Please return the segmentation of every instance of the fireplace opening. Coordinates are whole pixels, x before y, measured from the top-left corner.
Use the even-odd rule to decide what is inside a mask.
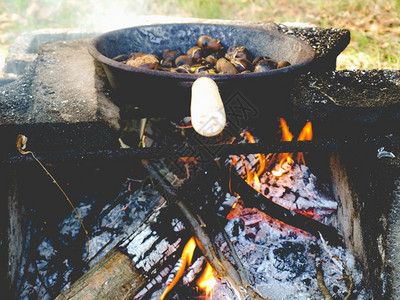
[[[307,153],[276,153],[231,155],[217,168],[214,160],[204,164],[195,156],[170,157],[166,159],[132,160],[128,162],[119,160],[101,164],[97,161],[73,164],[59,163],[49,167],[51,172],[65,187],[71,199],[77,199],[77,209],[90,233],[90,248],[87,254],[86,239],[79,222],[54,186],[39,167],[22,165],[17,168],[18,185],[13,193],[22,193],[17,198],[42,200],[16,204],[15,229],[19,229],[25,245],[20,261],[15,260],[23,269],[15,290],[21,300],[34,295],[47,299],[68,299],[68,292],[87,274],[117,249],[131,260],[140,279],[135,286],[118,291],[137,299],[171,299],[178,297],[197,299],[238,299],[249,294],[253,297],[297,299],[326,296],[323,285],[335,299],[345,298],[350,294],[356,299],[364,299],[376,293],[381,293],[387,279],[376,273],[379,268],[384,272],[385,264],[382,245],[384,237],[378,229],[367,228],[363,214],[366,184],[380,181],[373,177],[374,169],[379,168],[375,162],[365,166],[362,161],[378,160],[375,151],[365,151],[353,159],[353,151],[319,151]],[[298,128],[289,125],[282,117],[276,120],[279,129],[276,140],[312,140],[312,124],[308,122]],[[218,137],[222,145],[258,144],[262,142],[248,130],[243,130],[235,137]],[[165,126],[165,121],[148,123],[142,140],[147,146],[156,145],[158,136],[157,125]],[[185,245],[195,235],[196,243],[191,262],[182,263]],[[215,286],[212,291],[203,291],[198,279],[207,269]],[[175,198],[183,197],[185,205],[199,214],[204,224],[190,214],[180,211]],[[212,269],[221,260],[207,261],[218,253],[230,263],[219,270]],[[194,129],[171,122],[171,128],[178,128],[184,136]],[[243,273],[251,287],[244,291],[237,284],[243,280]],[[208,243],[219,248],[209,253],[203,249]],[[221,269],[233,278],[219,277]],[[193,228],[197,226],[206,230],[200,234]],[[234,269],[240,275],[227,272],[230,266]],[[176,191],[188,190],[182,194]]]

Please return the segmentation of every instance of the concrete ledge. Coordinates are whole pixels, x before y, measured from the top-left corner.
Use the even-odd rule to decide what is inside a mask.
[[[27,135],[31,142],[32,150],[47,149],[98,149],[116,147],[118,143],[119,119],[119,108],[112,103],[110,94],[102,73],[96,71],[96,67],[91,56],[87,52],[87,40],[61,41],[44,44],[40,47],[38,57],[25,73],[16,80],[0,88],[0,135],[2,142],[1,152],[15,152],[15,138],[19,133]]]
[[[5,73],[9,74],[20,75],[24,73],[27,67],[34,62],[38,55],[39,48],[42,43],[51,42],[62,40],[70,40],[93,37],[100,33],[96,32],[90,32],[77,29],[42,29],[23,34],[18,37],[10,47],[8,56],[5,61]]]

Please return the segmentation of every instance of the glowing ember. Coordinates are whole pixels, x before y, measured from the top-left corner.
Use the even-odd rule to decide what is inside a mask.
[[[181,264],[173,280],[166,288],[160,298],[160,300],[163,300],[168,293],[176,284],[182,276],[186,268],[186,266],[191,264],[191,262],[196,245],[194,238],[192,237],[187,243],[184,248],[183,251],[181,258],[182,263]]]
[[[330,198],[323,187],[319,187],[315,176],[304,163],[304,158],[302,153],[295,155],[292,153],[276,153],[264,155],[265,160],[260,160],[259,156],[255,154],[235,156],[231,156],[230,162],[232,167],[234,167],[240,176],[255,190],[277,204],[287,209],[307,216],[314,219],[321,220],[325,216],[329,215],[337,209],[337,203]],[[297,140],[308,140],[312,138],[312,127],[311,122],[308,122],[301,131]],[[292,139],[293,137],[284,119],[281,119],[282,136],[282,140]],[[257,138],[252,136],[248,132],[243,135],[245,138],[242,142],[258,142]],[[232,195],[241,196],[234,193],[230,187],[230,191]],[[262,174],[258,175],[260,169],[264,170]],[[260,161],[264,163],[263,167],[260,166]]]
[[[210,264],[208,262],[207,265],[203,273],[197,282],[197,285],[207,294],[205,295],[210,295],[216,283],[216,280],[214,275],[213,270]]]

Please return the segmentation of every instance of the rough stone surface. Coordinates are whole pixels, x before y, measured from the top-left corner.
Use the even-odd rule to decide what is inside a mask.
[[[335,197],[339,202],[338,217],[347,247],[353,251],[359,263],[363,264],[365,285],[369,287],[373,295],[370,299],[398,299],[400,295],[398,276],[400,267],[398,251],[399,241],[399,205],[400,148],[396,146],[386,150],[394,153],[395,157],[378,158],[373,149],[367,149],[363,152],[341,151],[331,156],[331,168]]]
[[[348,136],[365,134],[369,136],[386,134],[398,132],[400,117],[400,70],[358,70],[354,71],[342,70],[315,74],[307,74],[300,77],[297,82],[291,96],[294,108],[294,118],[300,120],[311,120],[319,130],[328,132],[329,136]]]
[[[292,35],[309,43],[314,48],[316,55],[316,60],[313,64],[313,71],[323,71],[326,69],[321,67],[322,63],[328,64],[334,71],[336,62],[336,58],[346,47],[350,41],[350,33],[348,30],[337,28],[323,28],[311,26],[304,26],[289,23],[289,24],[278,24],[278,30],[286,34]]]
[[[18,37],[10,47],[9,51],[9,55],[6,59],[5,73],[9,74],[20,75],[24,73],[27,67],[33,63],[37,57],[40,45],[44,43],[52,42],[62,40],[72,40],[92,37],[98,34],[98,32],[93,32],[74,29],[42,29],[22,34]]]
[[[25,74],[13,82],[0,88],[0,133],[5,143],[2,150],[10,151],[15,150],[15,140],[18,133],[26,134],[32,143],[33,149],[95,149],[107,147],[111,147],[117,143],[117,133],[119,129],[119,110],[110,99],[110,93],[100,72],[96,73],[96,67],[87,51],[87,39],[81,40],[65,41],[43,44],[38,54],[38,58]]]

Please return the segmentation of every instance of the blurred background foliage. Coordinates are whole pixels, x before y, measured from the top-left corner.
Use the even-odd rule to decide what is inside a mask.
[[[282,23],[287,22],[306,23],[322,27],[333,27],[349,29],[352,37],[350,45],[338,58],[338,69],[400,69],[400,0],[282,0],[278,1],[266,0],[118,0],[111,1],[101,0],[0,0],[0,70],[8,53],[8,47],[17,36],[24,32],[46,28],[73,28],[92,29],[104,31],[111,27],[127,27],[135,17],[146,15],[158,15],[178,17],[187,17],[211,19],[236,19],[263,22],[273,22]]]

